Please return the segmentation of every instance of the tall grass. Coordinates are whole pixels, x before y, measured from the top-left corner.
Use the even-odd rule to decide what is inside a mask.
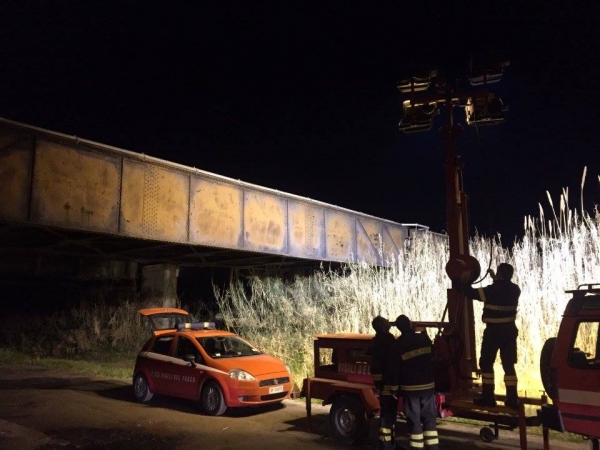
[[[441,320],[446,301],[446,290],[451,285],[445,273],[448,252],[446,241],[430,233],[417,235],[411,244],[388,268],[372,267],[362,263],[345,265],[341,270],[331,270],[325,267],[311,275],[298,275],[290,279],[277,273],[233,272],[229,285],[220,289],[215,286],[215,294],[226,323],[260,347],[284,359],[290,364],[297,379],[312,374],[312,338],[317,333],[346,332],[369,333],[371,319],[378,314],[391,318],[406,313],[412,320],[431,321]],[[515,267],[514,280],[522,289],[517,324],[520,331],[518,343],[519,355],[517,370],[520,380],[519,388],[522,394],[537,396],[542,389],[539,373],[539,356],[545,339],[556,335],[563,311],[569,296],[563,292],[583,283],[600,282],[600,214],[596,208],[591,214],[570,209],[567,189],[559,197],[560,207],[556,210],[548,193],[551,217],[547,220],[541,205],[539,218],[525,217],[524,236],[509,249],[501,247],[499,238],[476,235],[470,242],[471,254],[481,262],[483,273],[490,262],[493,269],[501,262],[508,262]],[[482,304],[474,301],[477,349],[480,347],[483,328],[481,321]],[[499,360],[496,366],[496,384],[500,387],[503,373]],[[491,281],[488,277],[476,286],[488,285]]]
[[[104,295],[96,293],[92,297],[81,300],[78,305],[67,310],[59,310],[48,316],[42,315],[15,315],[0,319],[0,344],[2,348],[16,350],[32,357],[66,357],[70,358],[98,354],[101,359],[105,359],[111,353],[135,354],[152,333],[147,322],[138,314],[138,310],[148,304],[133,295],[121,301],[108,301]]]
[[[65,306],[49,314],[14,313],[0,317],[0,352],[5,351],[4,355],[11,355],[15,351],[32,358],[53,358],[88,359],[106,364],[116,360],[131,361],[152,333],[148,319],[138,313],[139,309],[161,306],[171,306],[187,309],[193,316],[204,317],[210,306],[201,301],[197,301],[192,305],[182,305],[179,299],[169,299],[166,305],[164,299],[136,292],[133,287],[121,288],[118,284],[82,288],[70,298],[48,298],[48,302],[59,301]]]
[[[447,284],[444,273],[445,259],[438,256],[443,254],[446,243],[432,234],[422,234],[414,244],[412,249],[393,262],[390,268],[372,267],[364,263],[345,266],[338,270],[332,270],[325,267],[309,276],[298,275],[291,279],[275,274],[233,272],[229,285],[224,289],[215,289],[215,294],[225,321],[258,346],[286,360],[292,367],[296,377],[302,377],[312,372],[312,348],[313,336],[318,333],[339,332],[369,333],[371,319],[378,314],[391,318],[404,313],[416,319],[427,320],[439,320],[444,310]],[[419,310],[419,318],[414,314]]]

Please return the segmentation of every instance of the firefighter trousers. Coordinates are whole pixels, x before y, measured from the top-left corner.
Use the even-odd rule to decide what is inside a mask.
[[[395,425],[397,416],[398,400],[392,395],[385,393],[380,396],[380,406],[381,408],[379,426],[379,450],[395,450]]]
[[[434,391],[431,389],[424,391],[417,391],[409,393],[405,393],[403,397],[404,412],[406,417],[410,436],[410,449],[420,449],[439,450],[439,442],[436,424],[437,414]]]
[[[511,375],[515,374],[514,366],[517,361],[517,343],[518,331],[514,323],[506,324],[488,324],[484,331],[481,350],[480,361],[480,367],[483,372],[493,372],[493,366],[499,351],[505,374]]]
[[[484,331],[479,364],[482,374],[483,392],[483,396],[485,400],[493,403],[495,386],[494,381],[495,376],[493,366],[499,351],[504,373],[504,377],[507,393],[507,400],[514,406],[517,400],[517,378],[515,369],[515,365],[517,361],[517,342],[518,330],[515,324],[513,322],[504,324],[488,324]]]

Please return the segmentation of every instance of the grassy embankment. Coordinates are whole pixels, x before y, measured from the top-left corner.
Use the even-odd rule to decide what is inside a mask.
[[[32,365],[57,369],[65,369],[71,371],[97,376],[114,378],[124,380],[131,380],[133,367],[132,363],[135,359],[135,355],[121,354],[118,358],[112,357],[108,357],[104,354],[98,355],[98,359],[94,359],[89,355],[83,358],[75,358],[77,359],[63,357],[37,356],[28,355],[20,351],[9,349],[0,349],[0,364],[11,364]]]

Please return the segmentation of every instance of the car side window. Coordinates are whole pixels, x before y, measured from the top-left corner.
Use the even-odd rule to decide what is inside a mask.
[[[176,355],[177,357],[182,359],[186,355],[190,355],[190,354],[194,356],[196,362],[201,362],[201,357],[198,350],[192,341],[184,337],[179,337],[177,344],[177,348]]]
[[[600,368],[600,322],[596,321],[587,321],[585,322],[579,322],[577,330],[576,337],[570,352],[569,361],[569,366],[577,368],[589,368],[596,369]]]
[[[173,336],[161,336],[156,339],[152,348],[150,351],[156,353],[165,355],[169,354],[170,347],[173,340]]]

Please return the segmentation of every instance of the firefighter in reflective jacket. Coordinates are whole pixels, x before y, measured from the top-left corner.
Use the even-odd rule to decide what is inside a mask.
[[[518,405],[517,388],[517,378],[515,368],[517,360],[517,342],[518,330],[515,323],[520,293],[520,288],[511,281],[514,270],[512,265],[503,262],[497,266],[497,274],[492,270],[487,270],[493,280],[492,284],[482,288],[474,289],[468,285],[462,285],[463,292],[468,298],[483,301],[483,311],[482,320],[486,325],[483,336],[479,365],[482,373],[482,395],[474,399],[474,403],[483,406],[496,406],[493,365],[499,350],[504,373],[504,380],[506,388],[506,398],[505,405],[516,410]]]
[[[406,417],[410,435],[410,449],[424,448],[434,450],[439,449],[439,442],[436,424],[437,413],[434,390],[435,386],[432,362],[433,355],[431,339],[424,333],[416,333],[409,318],[402,314],[396,320],[395,325],[401,331],[401,336],[396,339],[392,354],[394,362],[396,379],[399,383],[398,393],[403,396],[404,413]]]
[[[367,354],[371,356],[371,373],[375,386],[380,392],[380,404],[379,449],[384,450],[394,450],[395,440],[394,426],[396,421],[398,400],[393,395],[399,386],[388,383],[393,377],[390,372],[391,368],[389,364],[390,353],[396,338],[389,331],[391,325],[388,320],[380,316],[376,316],[372,321],[372,325],[376,332],[375,336],[370,342]]]

